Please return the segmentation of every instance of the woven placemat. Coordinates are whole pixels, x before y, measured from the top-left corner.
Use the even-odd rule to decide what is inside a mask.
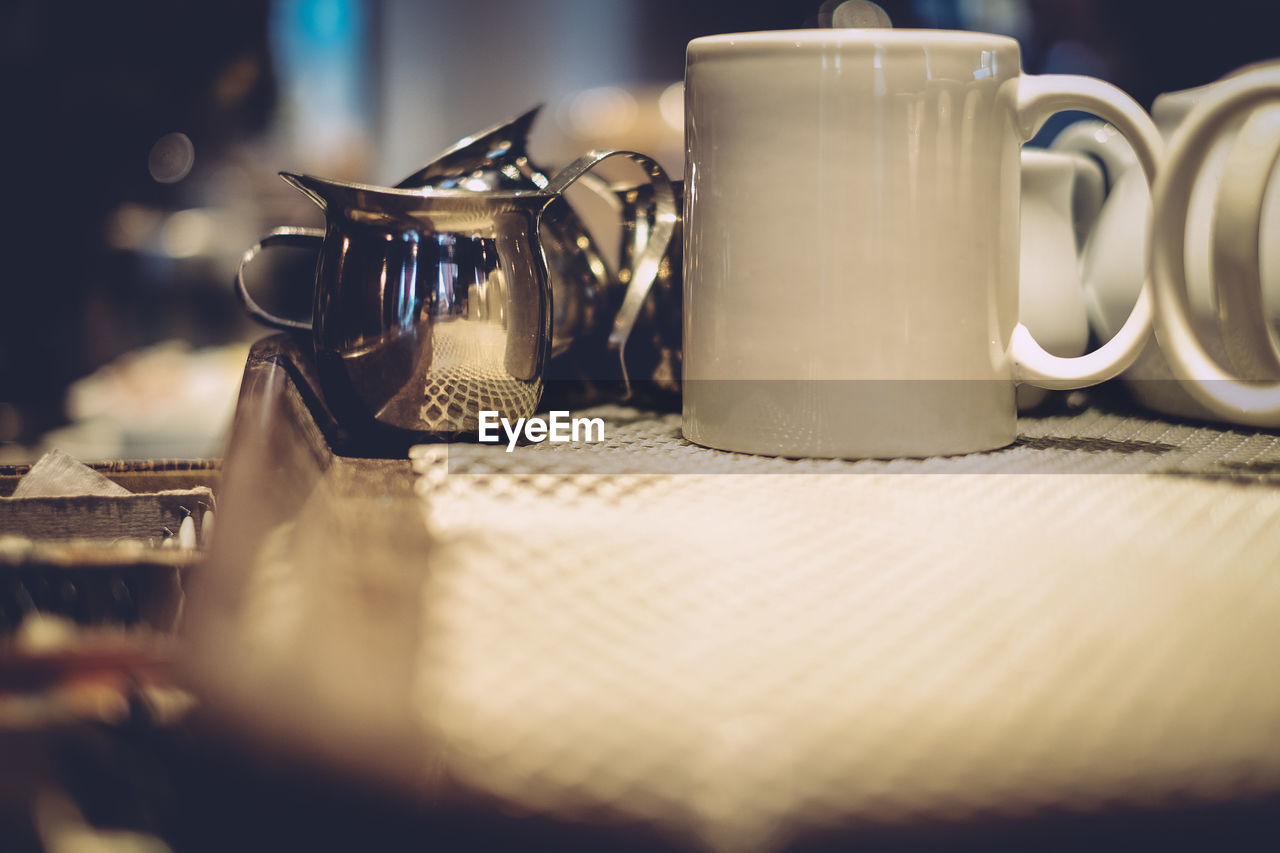
[[[455,778],[517,808],[568,819],[604,813],[652,823],[715,850],[768,850],[811,832],[902,824],[1235,800],[1280,794],[1280,490],[1273,489],[1280,448],[1275,434],[1167,422],[1089,408],[1023,420],[1019,442],[1002,451],[941,459],[855,462],[769,459],[702,449],[679,438],[679,418],[608,407],[581,413],[607,419],[607,440],[596,445],[424,446],[412,450],[424,518],[435,544],[423,586],[415,703]]]
[[[680,415],[647,412],[620,406],[601,406],[574,413],[575,418],[599,418],[605,423],[604,441],[522,444],[507,453],[505,435],[497,446],[462,442],[449,446],[449,471],[464,474],[495,473],[519,474],[532,473],[758,473],[762,474],[973,473],[1166,473],[1250,483],[1280,484],[1280,436],[1270,432],[1193,422],[1175,422],[1087,406],[1019,419],[1019,438],[1011,446],[988,452],[919,459],[785,459],[724,452],[698,446],[681,437]]]

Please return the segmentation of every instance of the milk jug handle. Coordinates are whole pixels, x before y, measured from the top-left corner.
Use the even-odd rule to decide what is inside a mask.
[[[1096,114],[1112,124],[1129,139],[1148,184],[1154,181],[1164,145],[1152,120],[1135,101],[1115,86],[1093,78],[1074,75],[1024,75],[1012,81],[1017,85],[1016,108],[1020,131],[1024,140],[1030,139],[1052,114],[1067,110],[1083,110]],[[1148,341],[1152,327],[1150,281],[1144,281],[1140,294],[1128,318],[1114,337],[1095,351],[1073,358],[1053,356],[1042,348],[1023,324],[1017,323],[1009,343],[1015,381],[1051,389],[1078,388],[1112,378],[1131,365]]]
[[[270,327],[287,331],[312,330],[311,322],[278,317],[259,306],[249,292],[244,280],[245,270],[263,250],[276,246],[305,248],[314,247],[319,249],[326,233],[321,229],[292,226],[284,226],[275,229],[245,251],[240,261],[235,278],[235,292],[245,310],[255,319]]]
[[[1268,428],[1280,427],[1280,381],[1249,381],[1227,370],[1206,352],[1191,323],[1185,260],[1186,223],[1193,185],[1209,151],[1219,134],[1243,115],[1252,115],[1244,124],[1228,159],[1217,198],[1213,258],[1213,281],[1220,307],[1224,309],[1223,324],[1233,335],[1253,334],[1252,350],[1275,359],[1270,330],[1266,330],[1258,268],[1263,194],[1280,155],[1280,128],[1274,120],[1280,96],[1280,66],[1272,65],[1222,81],[1213,98],[1195,107],[1170,140],[1168,161],[1153,189],[1152,237],[1148,247],[1148,259],[1157,307],[1156,322],[1157,336],[1173,371],[1190,394],[1210,410],[1240,424]],[[1252,317],[1244,318],[1240,313],[1253,311]]]
[[[1096,119],[1086,119],[1073,123],[1062,130],[1049,145],[1051,150],[1073,152],[1088,155],[1100,163],[1105,172],[1107,188],[1112,187],[1121,174],[1138,164],[1137,157],[1131,145],[1113,125]]]
[[[1082,250],[1100,215],[1107,197],[1107,187],[1103,169],[1090,158],[1081,158],[1076,162],[1073,170],[1071,188],[1071,211],[1073,230],[1075,234],[1077,253]]]
[[[552,177],[545,190],[559,195],[605,160],[615,157],[625,157],[642,167],[654,188],[654,206],[652,231],[643,249],[633,261],[625,294],[609,335],[609,343],[618,353],[624,382],[629,393],[630,387],[625,356],[626,344],[653,285],[675,229],[677,217],[674,189],[666,171],[652,158],[631,150],[592,150],[579,158]]]

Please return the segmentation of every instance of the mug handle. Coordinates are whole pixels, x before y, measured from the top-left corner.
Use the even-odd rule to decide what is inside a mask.
[[[301,321],[277,317],[259,306],[249,292],[244,280],[245,269],[263,250],[276,246],[303,248],[321,244],[325,235],[325,230],[294,226],[283,226],[273,230],[244,252],[240,261],[235,278],[235,292],[244,309],[255,319],[267,326],[287,331],[312,330],[311,321]]]
[[[643,154],[625,150],[597,149],[586,153],[552,177],[545,188],[546,192],[560,194],[605,160],[618,156],[630,159],[644,170],[655,190],[651,233],[643,250],[633,262],[625,295],[610,332],[608,342],[618,353],[624,384],[629,395],[630,386],[625,357],[625,346],[658,274],[660,266],[675,229],[677,218],[674,189],[666,172],[655,160]]]
[[[1186,219],[1192,190],[1204,159],[1219,133],[1246,111],[1260,110],[1243,126],[1229,157],[1217,198],[1213,255],[1213,277],[1224,338],[1245,334],[1252,340],[1232,344],[1275,358],[1270,330],[1266,328],[1258,269],[1262,200],[1280,152],[1274,109],[1261,109],[1280,101],[1280,67],[1270,66],[1223,81],[1215,98],[1191,111],[1171,140],[1168,165],[1153,188],[1152,238],[1148,248],[1152,282],[1158,308],[1156,319],[1157,336],[1174,373],[1191,395],[1211,411],[1239,424],[1268,428],[1280,427],[1280,381],[1247,381],[1225,370],[1206,352],[1191,323],[1185,264]]]
[[[1023,140],[1030,139],[1051,115],[1066,110],[1082,110],[1094,113],[1109,122],[1128,138],[1149,185],[1154,181],[1163,146],[1160,135],[1147,113],[1131,98],[1115,86],[1093,78],[1074,75],[1023,75],[1017,79],[1016,112]],[[1107,380],[1117,375],[1132,364],[1147,343],[1152,327],[1151,283],[1144,280],[1141,292],[1127,319],[1114,337],[1095,351],[1073,358],[1055,357],[1042,348],[1021,322],[1015,327],[1010,344],[1014,381],[1055,390],[1077,388]]]

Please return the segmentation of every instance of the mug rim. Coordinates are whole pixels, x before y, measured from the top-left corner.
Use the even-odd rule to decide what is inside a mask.
[[[993,49],[1006,48],[1020,52],[1020,43],[1013,37],[976,31],[932,29],[852,28],[813,28],[807,29],[758,31],[718,34],[695,38],[687,44],[687,57],[692,60],[695,54],[713,54],[738,51],[745,48],[768,49],[858,48],[865,47],[958,47]]]

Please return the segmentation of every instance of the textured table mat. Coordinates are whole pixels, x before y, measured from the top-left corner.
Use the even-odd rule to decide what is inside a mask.
[[[1161,473],[1257,484],[1280,485],[1280,437],[1273,433],[1192,422],[1175,422],[1087,405],[1086,395],[1073,395],[1074,407],[1064,406],[1050,414],[1024,416],[1019,419],[1019,439],[1011,446],[988,452],[922,459],[866,460],[783,459],[717,451],[690,443],[681,436],[679,415],[650,413],[620,406],[602,406],[574,413],[575,417],[600,417],[606,424],[604,442],[549,443],[519,445],[509,454],[504,446],[457,443],[449,447],[449,470],[456,473],[583,473],[660,473],[853,474],[886,473],[948,474],[1104,473],[1108,474]]]
[[[822,828],[942,821],[1246,798],[1280,792],[1280,493],[1272,488],[1280,447],[1274,435],[1170,423],[1091,410],[1024,420],[1019,443],[1003,451],[944,459],[846,462],[765,459],[697,448],[679,438],[679,417],[601,410],[614,429],[600,446],[534,444],[512,452],[471,445],[414,448],[422,506],[437,545],[423,602],[430,616],[419,687],[435,733],[464,757],[453,769],[470,783],[529,809],[586,814],[606,808],[678,828],[716,850],[768,849]],[[629,474],[596,474],[623,453]]]
[[[406,461],[330,457],[309,480],[287,458],[299,443],[255,409],[240,420],[278,442],[268,456],[239,465],[234,442],[219,531],[258,531],[219,539],[245,548],[216,550],[204,588],[191,595],[192,676],[210,707],[277,741],[416,790],[431,804],[625,830],[674,849],[765,851],[804,845],[806,839],[892,838],[899,827],[983,825],[1066,814],[1167,813],[1203,805],[1280,799],[1280,490],[1275,488],[1280,442],[1274,434],[1165,421],[1082,405],[1021,421],[1022,437],[1006,450],[941,459],[851,462],[768,459],[696,448],[679,438],[678,417],[609,406],[576,414],[607,419],[606,442],[506,448],[463,443],[416,446]],[[257,386],[273,394],[293,380],[269,374]]]

